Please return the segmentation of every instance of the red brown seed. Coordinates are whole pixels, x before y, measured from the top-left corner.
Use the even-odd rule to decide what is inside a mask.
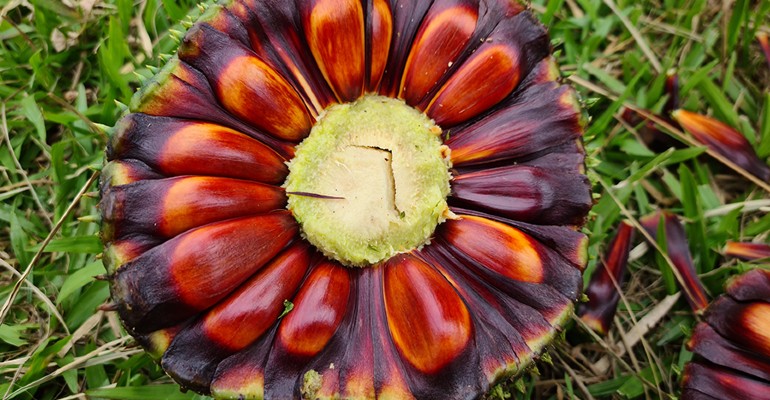
[[[732,278],[727,285],[727,292],[730,296],[739,301],[749,301],[758,300],[770,303],[770,271],[762,269],[755,269],[736,277]]]
[[[739,347],[720,335],[706,323],[699,323],[696,327],[692,335],[687,344],[688,349],[709,362],[725,367],[735,369],[758,378],[770,381],[770,359]]]
[[[369,73],[367,77],[367,91],[374,92],[378,89],[384,73],[389,54],[389,50],[393,32],[393,17],[388,0],[372,0],[372,6],[371,11],[367,14],[369,18],[367,25],[368,28],[367,35],[369,55]]]
[[[207,225],[187,232],[151,249],[118,268],[112,288],[117,298],[121,298],[120,311],[121,317],[142,334],[173,325],[216,303],[279,252],[297,233],[296,223],[287,212],[276,212],[270,214],[234,219]]]
[[[180,59],[201,70],[208,79],[217,97],[225,109],[260,130],[283,140],[296,142],[308,135],[312,122],[305,105],[296,91],[277,71],[261,60],[250,51],[220,32],[207,25],[195,25],[188,33],[179,52]]]
[[[185,176],[163,179],[145,180],[126,185],[111,188],[102,201],[101,206],[109,216],[104,223],[115,227],[103,233],[104,241],[124,237],[133,233],[144,233],[169,238],[195,227],[222,220],[254,214],[264,213],[284,207],[286,196],[281,188],[259,183],[237,179],[197,176]]]
[[[703,363],[691,362],[685,367],[683,385],[685,391],[699,392],[721,400],[742,400],[746,399],[761,400],[766,400],[770,399],[770,384],[759,380],[755,380],[729,369]]]
[[[629,255],[634,235],[634,227],[623,221],[619,226],[618,231],[610,243],[605,257],[601,259],[586,289],[586,294],[589,299],[587,303],[583,303],[578,306],[577,314],[585,324],[598,333],[605,336],[608,332],[614,317],[620,297],[619,289],[623,283]]]
[[[427,14],[413,42],[410,53],[407,59],[399,97],[404,98],[408,105],[417,105],[439,81],[442,76],[448,71],[469,42],[475,30],[478,17],[478,5],[471,1],[463,0],[453,0],[436,3]]]
[[[217,176],[246,179],[273,184],[279,184],[283,182],[288,173],[284,158],[268,146],[240,132],[215,124],[170,118],[154,117],[138,114],[132,114],[121,121],[108,150],[109,159],[135,159],[141,161],[152,168],[158,173],[166,176],[189,175]]]
[[[673,116],[685,130],[689,132],[699,141],[714,151],[729,159],[742,168],[764,181],[770,181],[770,167],[759,159],[754,149],[744,136],[733,128],[711,117],[690,112],[681,109],[673,112]]]
[[[287,249],[226,299],[208,312],[202,319],[202,328],[213,342],[232,351],[241,350],[253,342],[271,327],[285,308],[283,301],[292,297],[303,279],[310,263],[307,245],[300,243]]]
[[[384,267],[384,292],[385,306],[391,335],[395,344],[403,358],[416,369],[426,374],[435,374],[450,362],[459,356],[469,343],[472,331],[470,314],[460,298],[442,276],[422,261],[410,256],[402,255],[391,258]],[[409,309],[403,306],[409,304]]]
[[[678,218],[673,214],[665,212],[657,212],[639,219],[642,225],[649,235],[656,239],[659,231],[659,223],[663,223],[666,243],[666,250],[681,278],[680,284],[683,285],[685,296],[693,311],[700,312],[706,308],[708,304],[708,299],[705,290],[696,273],[687,242],[684,228]]]
[[[725,255],[736,257],[743,260],[755,260],[769,258],[770,256],[770,245],[762,243],[741,242],[727,241],[724,252]]]
[[[712,328],[724,337],[730,338],[732,342],[756,354],[770,358],[770,303],[758,301],[747,304],[736,301],[728,297],[721,297],[710,305],[706,314],[706,320]]]
[[[451,158],[454,166],[476,165],[506,160],[520,158],[575,140],[579,135],[570,132],[579,131],[582,122],[576,106],[575,93],[568,87],[559,87],[553,82],[531,85],[522,92],[516,102],[490,114],[479,120],[453,130],[446,144],[452,149]]]
[[[558,172],[545,168],[519,164],[512,166],[486,169],[456,176],[453,181],[451,197],[457,201],[449,203],[472,207],[477,209],[525,222],[537,222],[541,224],[569,224],[580,225],[583,221],[586,212],[591,206],[590,184],[586,178],[578,175],[578,170],[571,173]]]
[[[277,339],[287,352],[295,356],[304,357],[310,357],[315,355],[323,349],[332,337],[341,322],[349,303],[350,287],[350,278],[348,270],[340,265],[329,261],[323,261],[313,269],[294,300],[294,308],[282,321],[278,330]]]
[[[467,216],[460,220],[446,222],[446,237],[450,244],[479,263],[504,276],[522,282],[541,283],[544,279],[543,263],[536,244],[532,239],[520,231],[514,228],[501,223],[473,216]]]
[[[356,100],[363,92],[365,76],[365,48],[364,16],[361,2],[357,0],[313,0],[301,3],[302,19],[308,45],[320,69],[340,101],[344,102]]]

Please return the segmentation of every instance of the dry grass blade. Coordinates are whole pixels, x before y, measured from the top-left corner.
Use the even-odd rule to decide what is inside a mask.
[[[48,214],[32,184],[24,168],[20,163],[18,158],[15,153],[13,146],[10,140],[10,133],[7,125],[6,112],[6,105],[4,101],[0,106],[0,112],[1,122],[0,127],[2,130],[3,138],[19,174],[20,174],[32,197],[39,209],[41,214],[49,226],[51,226],[52,222]]]
[[[579,318],[573,315],[573,319],[581,328],[585,330],[594,341],[596,343],[600,345],[607,355],[594,364],[587,367],[590,369],[598,373],[603,373],[609,369],[609,358],[614,358],[626,373],[637,375],[642,383],[649,389],[657,390],[657,386],[652,382],[651,382],[638,375],[639,371],[625,361],[622,356],[618,354],[618,349],[622,349],[622,343],[618,342],[613,344],[609,343],[592,330]]]
[[[559,354],[555,353],[556,357],[560,360],[561,364],[562,365],[583,394],[584,394],[586,399],[591,400],[595,400],[588,389],[583,382],[583,378],[577,375],[577,374]]]
[[[623,105],[663,128],[675,138],[693,147],[705,147],[692,138],[663,119],[631,103],[626,101]],[[770,184],[761,180],[722,155],[706,147],[706,153],[761,188],[768,193],[770,193]],[[618,96],[605,89],[600,86],[575,75],[571,75],[568,79],[574,83],[612,100],[617,100]]]
[[[638,44],[641,50],[650,62],[657,73],[661,73],[663,69],[660,62],[654,52],[652,51],[647,42],[636,27],[631,22],[618,8],[613,0],[602,0],[616,15],[619,18]]]
[[[72,333],[70,341],[57,353],[57,357],[63,357],[70,351],[77,341],[83,337],[90,332],[93,328],[97,327],[102,320],[104,316],[104,311],[100,310],[89,318],[74,332]]]
[[[733,203],[718,207],[704,212],[704,217],[713,217],[725,215],[735,210],[740,209],[745,213],[761,210],[767,210],[770,206],[770,199],[763,199],[761,200],[752,200]]]
[[[70,204],[64,213],[51,230],[30,262],[21,276],[15,284],[11,292],[3,306],[0,310],[0,324],[4,321],[19,292],[22,285],[29,275],[35,265],[42,255],[46,247],[57,233],[65,220],[74,210],[81,198],[94,183],[100,174],[96,171],[81,189]]]
[[[71,362],[59,368],[47,375],[19,388],[4,398],[13,398],[29,389],[56,378],[65,372],[79,368],[106,362],[114,359],[125,358],[137,352],[141,352],[140,348],[133,351],[127,351],[123,346],[132,338],[128,337],[124,337],[104,344],[96,349],[82,356],[76,358]]]
[[[625,344],[620,342],[615,344],[615,348],[619,349],[614,356],[621,357],[625,354],[626,350],[633,347],[653,328],[669,313],[671,309],[681,296],[680,292],[665,298],[635,324],[633,328],[624,335]],[[594,366],[598,371],[606,371],[610,365],[609,357],[605,356],[597,362]]]
[[[26,282],[32,292],[45,304],[49,311],[61,324],[66,333],[69,334],[68,329],[63,317],[50,299],[35,285],[23,278],[22,274],[20,273],[4,260],[0,259],[0,265],[7,270],[21,281]]]

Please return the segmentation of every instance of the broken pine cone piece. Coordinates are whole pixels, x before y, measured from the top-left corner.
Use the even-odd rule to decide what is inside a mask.
[[[708,306],[708,297],[705,289],[697,274],[689,248],[684,227],[678,216],[666,211],[657,211],[640,219],[640,223],[653,240],[666,243],[660,249],[667,254],[672,263],[671,267],[676,270],[677,278],[688,302],[694,312],[700,313]],[[664,236],[659,239],[659,235]]]
[[[111,292],[125,326],[181,386],[219,398],[325,398],[462,399],[479,397],[494,384],[522,370],[554,336],[572,310],[580,291],[587,241],[580,231],[592,202],[581,140],[584,123],[574,90],[559,83],[546,31],[524,7],[506,0],[389,1],[385,0],[238,0],[214,6],[187,32],[175,57],[133,98],[129,113],[114,127],[101,184],[105,262],[111,274]]]
[[[753,175],[765,182],[770,181],[770,168],[764,161],[760,159],[749,141],[740,132],[728,125],[711,117],[680,109],[672,112],[673,118],[687,131],[707,147],[725,157]]]
[[[697,325],[686,346],[695,354],[694,360],[685,366],[682,382],[682,399],[770,399],[770,271],[757,269],[734,278],[728,283],[726,293],[710,304],[705,313],[705,320]]]

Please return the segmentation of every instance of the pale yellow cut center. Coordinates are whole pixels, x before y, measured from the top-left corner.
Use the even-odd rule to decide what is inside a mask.
[[[447,209],[446,198],[449,192],[449,154],[439,137],[441,130],[425,115],[399,100],[378,96],[365,96],[355,102],[332,106],[326,110],[305,140],[297,147],[296,156],[289,164],[290,173],[284,186],[289,198],[288,206],[301,226],[304,237],[329,257],[351,266],[367,266],[384,260],[396,254],[410,251],[428,243],[435,228],[443,219]]]

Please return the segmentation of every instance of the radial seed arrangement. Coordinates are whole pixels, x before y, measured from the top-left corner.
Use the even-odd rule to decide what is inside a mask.
[[[321,398],[462,399],[479,397],[497,382],[521,371],[546,346],[569,315],[580,292],[588,240],[580,231],[592,203],[581,140],[584,124],[574,90],[559,83],[546,31],[523,6],[509,0],[405,0],[240,0],[210,7],[186,34],[175,57],[136,95],[128,113],[114,129],[101,182],[105,262],[111,274],[112,295],[125,326],[181,386],[220,398]]]
[[[733,400],[746,399],[765,400],[770,399],[770,326],[770,270],[755,269],[733,278],[727,284],[726,293],[720,296],[706,308],[704,321],[697,324],[687,345],[688,350],[694,353],[693,361],[687,363],[683,371],[681,400]]]

